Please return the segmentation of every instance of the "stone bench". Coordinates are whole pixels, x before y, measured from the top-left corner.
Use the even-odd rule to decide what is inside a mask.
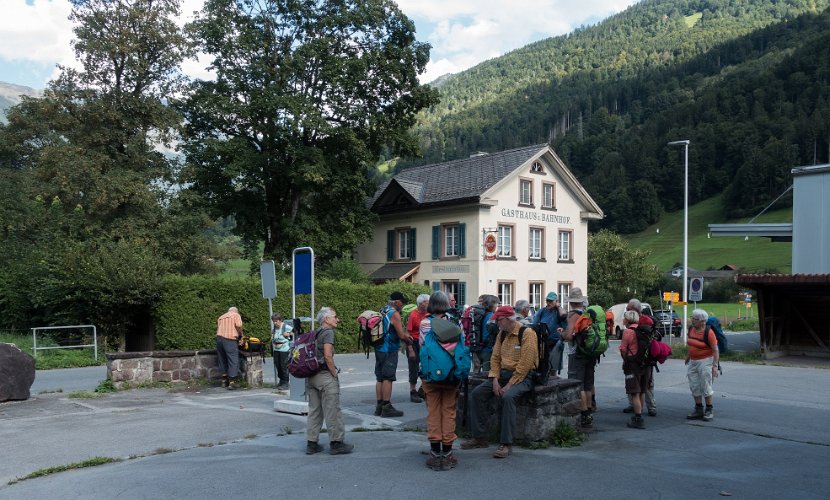
[[[219,380],[222,374],[219,368],[216,350],[202,350],[200,351],[153,351],[106,353],[107,377],[119,389],[125,386],[156,382],[185,382],[196,379]],[[261,387],[263,380],[262,367],[263,363],[262,356],[258,353],[247,353],[241,350],[241,373],[250,387]]]
[[[517,406],[517,417],[514,435],[517,440],[532,441],[539,441],[547,438],[561,420],[572,424],[574,416],[578,415],[580,410],[580,394],[581,382],[560,378],[558,379],[549,379],[546,384],[534,387],[532,398],[529,393],[520,399]],[[489,435],[497,435],[500,423],[500,405],[495,397],[490,402],[490,407],[487,412],[489,416],[487,427]],[[469,392],[486,380],[486,376],[474,375],[469,378]],[[467,424],[464,428],[469,429],[469,414]],[[470,408],[468,395],[468,408]]]

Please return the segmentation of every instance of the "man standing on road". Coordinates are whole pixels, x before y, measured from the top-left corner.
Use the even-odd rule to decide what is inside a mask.
[[[569,293],[568,300],[570,308],[567,317],[567,326],[562,336],[563,340],[568,342],[568,379],[578,380],[582,382],[580,407],[581,411],[580,426],[584,429],[591,429],[593,420],[591,409],[594,391],[594,377],[597,358],[590,356],[581,355],[578,349],[578,343],[585,340],[579,337],[582,335],[577,326],[577,321],[583,314],[584,309],[588,306],[588,296],[583,296],[580,288],[574,286]]]
[[[423,401],[424,393],[423,385],[420,391],[416,390],[420,365],[419,356],[420,345],[419,344],[420,326],[421,322],[427,315],[427,306],[429,301],[430,295],[426,294],[419,294],[416,299],[416,308],[409,315],[407,322],[406,329],[413,343],[406,346],[409,373],[410,393],[410,401],[414,403],[420,403]]]
[[[564,343],[561,341],[560,336],[566,324],[566,317],[560,310],[557,292],[552,291],[547,294],[545,307],[540,309],[535,315],[533,319],[533,324],[546,323],[550,341],[555,343],[550,358],[551,365],[550,367],[552,378],[558,378],[558,375],[562,368],[563,362]]]
[[[531,324],[532,319],[530,316],[530,304],[528,300],[524,299],[521,299],[515,302],[514,308],[515,314],[515,319],[523,325],[528,326]]]
[[[648,385],[644,392],[645,396],[645,400],[648,416],[655,417],[657,413],[656,401],[654,397],[654,369],[652,365],[645,368],[651,372],[648,377]],[[652,335],[656,335],[654,320],[648,315],[642,313],[642,304],[637,298],[631,298],[626,307],[626,311],[634,311],[638,313],[639,320],[638,325],[647,327],[652,330]],[[629,406],[622,411],[625,413],[630,413],[634,412],[633,403],[629,396]]]
[[[533,388],[529,376],[531,371],[538,367],[538,347],[536,333],[515,320],[513,307],[509,306],[499,306],[493,316],[499,331],[496,337],[490,362],[490,369],[487,380],[474,389],[471,396],[471,428],[473,437],[461,444],[461,449],[488,448],[488,441],[485,435],[486,431],[488,403],[493,397],[501,399],[502,409],[500,428],[500,445],[494,454],[494,458],[506,458],[512,452],[513,434],[516,421],[516,405],[519,398]]]
[[[375,348],[376,397],[377,401],[375,415],[387,418],[391,418],[403,416],[403,412],[396,409],[391,403],[391,396],[393,383],[396,379],[396,373],[398,362],[398,352],[402,341],[409,347],[412,341],[403,326],[400,312],[408,300],[400,291],[391,293],[389,303],[381,309],[382,321],[382,326],[384,333],[384,339],[382,344]]]
[[[218,360],[223,381],[223,386],[230,390],[235,390],[237,387],[237,381],[239,366],[239,354],[238,347],[243,331],[243,325],[241,317],[236,307],[230,307],[228,311],[217,319],[216,347]]]

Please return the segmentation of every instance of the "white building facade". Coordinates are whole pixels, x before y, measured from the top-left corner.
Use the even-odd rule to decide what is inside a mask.
[[[565,297],[574,285],[587,290],[587,251],[588,221],[604,217],[601,210],[549,146],[539,145],[491,154],[478,154],[466,159],[412,168],[401,172],[379,189],[372,201],[372,210],[379,215],[373,238],[358,248],[356,259],[375,281],[401,280],[426,284],[433,289],[454,293],[460,305],[474,303],[484,293],[498,296],[502,304],[514,304],[517,299],[528,299],[534,307],[542,307],[546,293],[553,290]]]

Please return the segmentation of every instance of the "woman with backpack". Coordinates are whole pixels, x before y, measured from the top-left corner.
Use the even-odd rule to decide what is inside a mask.
[[[424,364],[429,362],[428,351],[424,346],[426,342],[432,342],[439,336],[433,330],[433,321],[448,320],[446,313],[450,308],[448,296],[444,292],[436,291],[429,298],[427,309],[428,316],[421,321],[419,341],[422,349],[421,364],[422,385],[424,389],[427,409],[427,435],[431,449],[430,454],[426,461],[426,466],[436,471],[445,471],[455,467],[458,461],[453,452],[453,444],[456,439],[456,411],[461,379],[455,376],[446,376],[445,380],[431,381],[430,369]],[[454,322],[444,321],[445,324],[455,326],[458,334],[440,342],[440,347],[455,357],[457,349],[466,349],[460,329]],[[466,369],[469,371],[469,357]]]
[[[625,377],[625,389],[630,399],[634,414],[626,425],[631,428],[644,429],[644,421],[642,417],[642,410],[645,405],[645,393],[649,386],[653,371],[642,363],[642,357],[648,345],[648,337],[638,338],[637,330],[640,317],[639,312],[632,310],[626,310],[623,315],[623,321],[625,329],[622,335],[619,349],[623,362],[623,370]]]
[[[718,376],[719,358],[719,353],[717,345],[717,337],[713,329],[705,327],[709,314],[703,309],[695,309],[692,313],[692,324],[687,335],[687,343],[688,353],[685,359],[687,367],[687,376],[695,405],[693,411],[687,415],[687,419],[709,421],[713,420],[713,381]],[[704,398],[706,404],[705,411],[703,406]]]

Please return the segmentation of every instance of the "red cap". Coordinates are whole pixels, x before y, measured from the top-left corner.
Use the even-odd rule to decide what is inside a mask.
[[[512,317],[516,314],[512,306],[504,305],[503,306],[499,306],[496,310],[494,314],[494,320],[498,320],[505,317]]]

